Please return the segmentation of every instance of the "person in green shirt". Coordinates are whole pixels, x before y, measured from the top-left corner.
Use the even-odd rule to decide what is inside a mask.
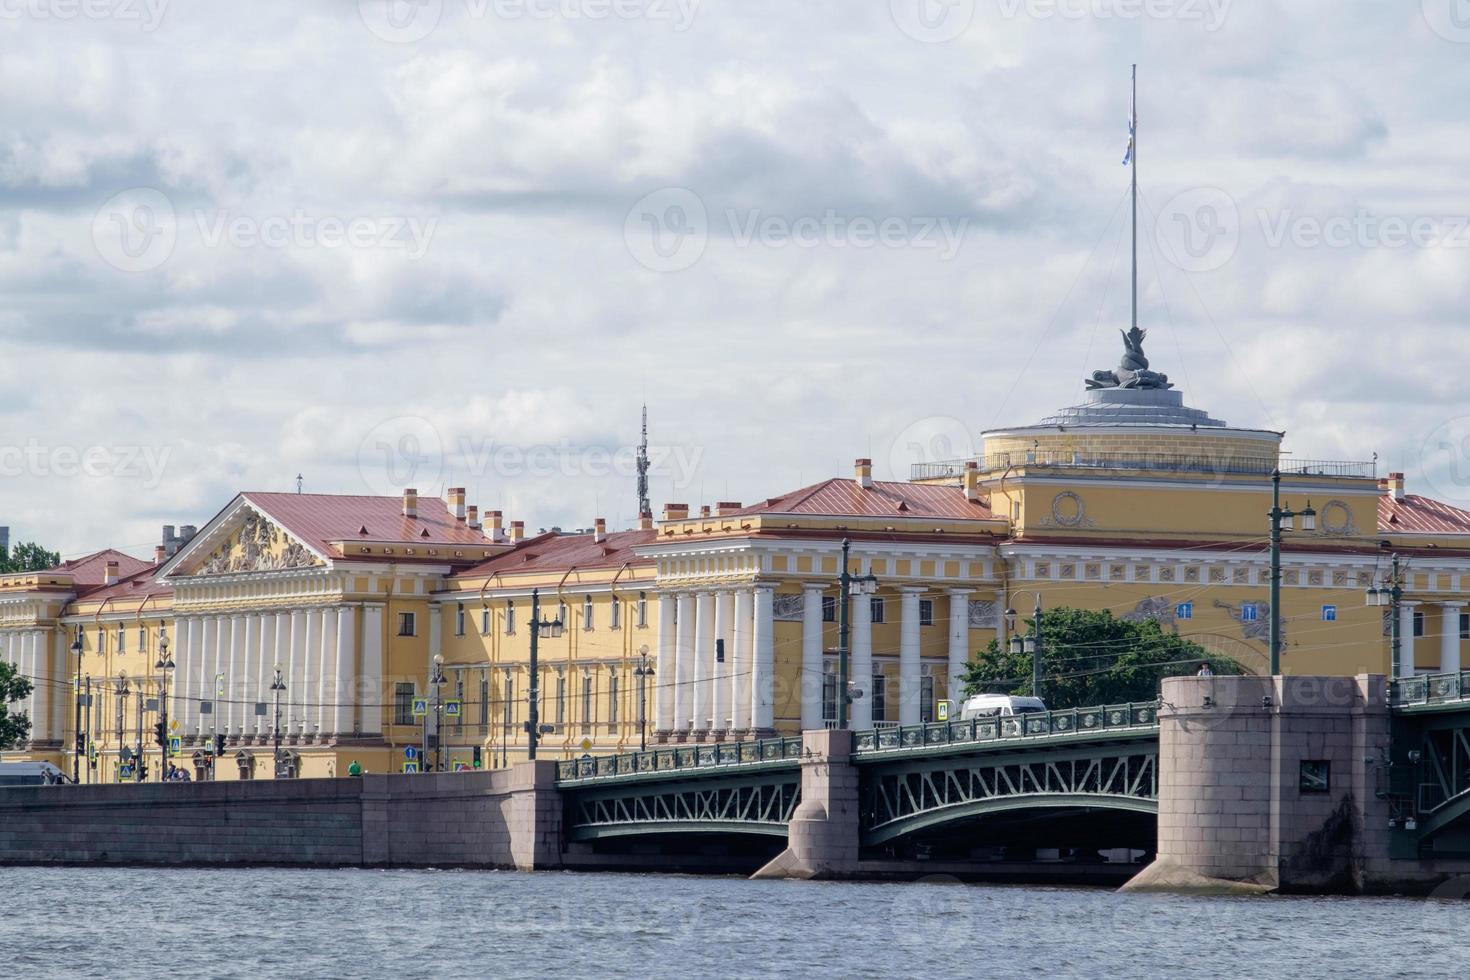
[[[350,764],[348,768],[348,775],[351,777],[360,777],[362,774],[362,768],[358,761],[354,759]]]

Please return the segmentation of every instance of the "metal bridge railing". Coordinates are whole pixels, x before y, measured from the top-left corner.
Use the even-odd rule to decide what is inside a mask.
[[[1303,475],[1370,479],[1376,476],[1376,464],[1372,462],[1312,460],[1290,458],[1238,457],[1156,453],[1096,453],[1040,451],[998,453],[966,459],[949,460],[912,464],[910,480],[928,480],[961,477],[968,462],[977,462],[982,473],[993,473],[1012,467],[1053,467],[1075,469],[1112,469],[1221,475],[1248,475],[1269,476],[1278,466],[1284,475]]]
[[[663,772],[705,770],[767,762],[800,759],[803,741],[800,736],[784,737],[749,741],[679,746],[557,762],[557,777],[559,782]]]
[[[951,744],[969,744],[1129,730],[1151,730],[1158,726],[1158,701],[1086,708],[1064,709],[1000,717],[990,717],[859,732],[855,736],[855,755]]]
[[[1390,682],[1389,699],[1390,707],[1411,707],[1421,705],[1445,704],[1470,701],[1470,670],[1450,673],[1432,674],[1396,679]]]

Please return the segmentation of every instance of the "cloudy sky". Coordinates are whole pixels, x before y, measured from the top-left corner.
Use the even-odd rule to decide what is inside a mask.
[[[1446,0],[437,0],[0,0],[0,339],[0,524],[72,555],[111,545],[147,555],[162,523],[204,523],[240,488],[361,493],[467,485],[472,501],[542,526],[634,520],[631,450],[646,399],[655,449],[654,503],[757,499],[850,470],[856,455],[901,478],[912,460],[967,454],[985,427],[1027,423],[1080,399],[1084,374],[1115,364],[1127,315],[1126,132],[1129,64],[1140,63],[1141,305],[1153,367],[1171,374],[1191,402],[1236,425],[1284,429],[1298,457],[1367,460],[1410,471],[1411,489],[1470,505],[1467,309],[1470,126],[1460,103],[1470,77],[1470,2]]]

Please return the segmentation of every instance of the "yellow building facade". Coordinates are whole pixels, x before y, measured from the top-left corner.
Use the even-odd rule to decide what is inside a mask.
[[[1385,583],[1391,555],[1405,568],[1400,673],[1459,670],[1470,625],[1470,513],[1408,492],[1399,473],[1380,478],[1371,463],[1300,460],[1283,451],[1281,432],[1234,428],[1184,404],[1182,395],[1149,373],[1090,384],[1083,401],[1037,423],[985,432],[978,458],[917,464],[909,482],[877,482],[866,459],[846,475],[750,504],[669,505],[631,529],[525,535],[524,524],[468,507],[461,488],[440,498],[241,493],[188,540],[162,546],[152,562],[108,551],[46,571],[0,577],[0,656],[33,681],[31,741],[3,758],[48,760],[85,781],[124,780],[140,747],[155,780],[163,769],[153,727],[164,721],[177,763],[197,778],[272,778],[279,742],[284,776],[343,776],[354,762],[367,771],[505,766],[528,757],[533,636],[540,755],[548,759],[635,749],[642,745],[741,739],[821,727],[837,714],[838,578],[846,540],[850,572],[875,579],[874,592],[851,603],[851,723],[857,728],[931,721],[940,700],[959,697],[958,676],[977,650],[1006,635],[1006,609],[1077,607],[1148,620],[1258,672],[1269,666],[1270,578],[1268,535],[1273,473],[1279,469],[1284,502],[1317,513],[1316,526],[1286,532],[1282,560],[1283,671],[1302,675],[1391,671],[1386,610],[1365,603],[1365,590]]]

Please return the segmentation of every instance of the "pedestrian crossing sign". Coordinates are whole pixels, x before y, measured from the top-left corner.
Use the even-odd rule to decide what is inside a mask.
[[[168,739],[169,745],[169,755],[179,755],[182,747],[182,739],[178,736],[174,736]]]
[[[402,770],[404,774],[413,774],[419,772],[419,766],[417,762],[410,761],[403,764],[403,768]]]
[[[427,716],[428,712],[428,700],[425,698],[415,698],[412,704],[412,716],[421,718]]]
[[[460,718],[462,711],[462,702],[458,700],[450,700],[445,702],[444,707],[444,713],[446,717],[453,718]]]

